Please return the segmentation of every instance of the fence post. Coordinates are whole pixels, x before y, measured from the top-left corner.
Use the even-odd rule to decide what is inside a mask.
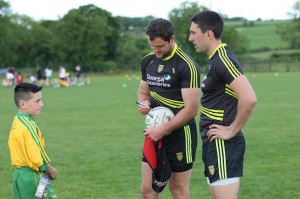
[[[269,72],[272,72],[272,60],[270,58],[268,61],[268,67],[269,65],[268,69],[269,67]]]

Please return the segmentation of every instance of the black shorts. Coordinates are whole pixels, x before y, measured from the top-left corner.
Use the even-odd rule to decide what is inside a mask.
[[[170,164],[172,173],[173,172],[183,172],[188,170],[192,168],[193,166],[193,162],[195,161],[197,145],[197,131],[196,124],[190,124],[176,130],[170,134],[164,137],[163,140],[164,145],[167,158]],[[147,162],[143,155],[142,162]]]
[[[225,140],[217,139],[211,142],[207,141],[203,143],[203,147],[202,158],[205,166],[204,175],[209,178],[210,184],[220,179],[223,179],[235,177],[241,177],[243,174],[243,162],[246,144],[244,136],[241,134],[229,140]]]

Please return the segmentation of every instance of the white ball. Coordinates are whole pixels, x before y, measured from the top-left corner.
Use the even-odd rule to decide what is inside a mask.
[[[147,115],[145,121],[146,125],[146,129],[147,128],[158,126],[163,124],[169,121],[174,117],[174,113],[169,109],[165,107],[160,106],[152,109],[150,111]]]

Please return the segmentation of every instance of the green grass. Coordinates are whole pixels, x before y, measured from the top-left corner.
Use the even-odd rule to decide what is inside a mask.
[[[140,164],[143,138],[144,118],[136,111],[136,93],[139,82],[138,77],[131,74],[131,81],[123,75],[115,76],[91,76],[91,85],[84,87],[59,88],[45,87],[43,91],[44,108],[40,116],[36,120],[44,135],[46,142],[46,150],[59,174],[57,179],[53,184],[59,198],[66,199],[136,199],[141,198],[139,193],[140,181]],[[259,73],[255,75],[247,74],[257,94],[258,103],[249,122],[244,128],[247,144],[244,175],[241,182],[240,199],[279,199],[300,198],[299,182],[300,170],[299,172],[300,137],[298,123],[300,119],[298,112],[300,110],[299,73],[278,73],[278,77],[271,73]],[[12,175],[13,169],[10,162],[7,140],[12,120],[17,111],[13,103],[13,89],[0,87],[0,94],[1,111],[0,118],[1,133],[0,138],[0,198],[7,199],[12,198]],[[196,160],[191,181],[191,199],[206,199],[210,198],[206,182],[203,173],[203,165],[201,159],[201,142],[199,142]],[[171,199],[170,192],[166,188],[161,198],[166,199]]]

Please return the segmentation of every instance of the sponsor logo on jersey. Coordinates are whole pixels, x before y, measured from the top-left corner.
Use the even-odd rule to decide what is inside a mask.
[[[164,75],[164,79],[166,80],[170,80],[171,78],[172,77],[168,74],[166,75]]]
[[[162,77],[154,76],[149,75],[151,74],[147,74],[147,81],[148,85],[156,86],[165,87],[171,87],[170,83],[167,82],[170,80],[171,80],[171,75],[167,74]]]

